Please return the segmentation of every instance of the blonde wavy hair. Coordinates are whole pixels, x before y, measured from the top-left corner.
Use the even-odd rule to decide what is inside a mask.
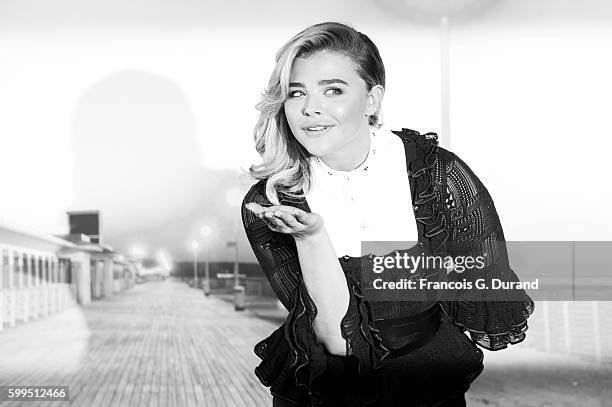
[[[287,122],[284,110],[284,103],[288,95],[290,75],[294,60],[299,57],[307,57],[319,51],[330,51],[349,57],[355,64],[357,73],[365,81],[368,92],[376,85],[385,86],[385,69],[377,47],[366,35],[345,24],[337,22],[324,22],[308,27],[290,39],[276,54],[276,65],[256,109],[261,113],[254,129],[255,148],[262,158],[262,163],[250,165],[249,174],[257,180],[266,179],[266,193],[269,198],[283,194],[290,202],[300,199],[309,191],[312,184],[312,173],[309,161],[311,155],[294,137]],[[382,125],[380,111],[369,117],[369,124],[378,128]]]

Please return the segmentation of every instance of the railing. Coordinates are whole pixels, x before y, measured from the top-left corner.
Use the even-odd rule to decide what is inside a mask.
[[[608,301],[537,301],[534,314],[528,320],[529,328],[525,342],[525,346],[550,353],[574,355],[599,364],[612,364],[612,307],[612,302]]]
[[[276,298],[276,295],[266,277],[248,277],[244,279],[245,291],[247,295],[251,295],[271,297]]]
[[[74,293],[69,280],[67,262],[59,260],[55,253],[35,250],[16,246],[0,245],[0,331],[6,323],[9,327],[15,327],[17,322],[25,322],[65,310],[75,304]]]

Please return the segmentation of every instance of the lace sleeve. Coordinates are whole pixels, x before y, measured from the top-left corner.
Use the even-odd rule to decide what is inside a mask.
[[[441,148],[440,153],[443,158],[447,193],[446,206],[450,224],[450,235],[447,244],[449,256],[484,256],[485,268],[479,271],[489,282],[491,278],[499,278],[505,281],[519,281],[509,264],[502,227],[492,199],[487,189],[464,161],[454,154]],[[442,302],[444,311],[462,328],[469,331],[472,339],[483,348],[490,350],[500,350],[524,340],[528,326],[527,319],[534,311],[535,305],[531,298],[522,290],[513,290],[511,300],[492,300],[476,301],[471,300]]]
[[[264,186],[259,183],[251,188],[244,198],[242,203],[241,212],[243,223],[248,240],[259,263],[277,296],[287,310],[292,308],[294,300],[294,295],[300,283],[297,271],[299,267],[298,258],[294,256],[291,248],[296,246],[291,235],[273,232],[269,229],[264,221],[260,219],[252,212],[245,208],[246,204],[252,202],[265,206],[273,205],[266,197],[264,191]]]
[[[255,371],[260,381],[274,392],[296,401],[302,400],[314,391],[313,384],[316,378],[320,376],[327,370],[336,368],[335,374],[343,374],[336,369],[344,367],[343,363],[337,363],[339,357],[329,354],[317,339],[313,326],[317,311],[315,304],[309,295],[302,277],[295,241],[290,235],[275,232],[269,229],[265,223],[245,207],[247,203],[254,202],[264,206],[272,205],[265,195],[265,182],[263,180],[253,186],[244,198],[241,211],[243,223],[247,237],[259,263],[274,291],[289,313],[284,324],[270,336],[256,345],[255,352],[262,361]],[[357,360],[357,369],[365,377],[370,368],[379,366],[377,362],[384,358],[388,352],[383,346],[377,331],[373,328],[371,314],[355,281],[347,277],[347,284],[350,295],[348,311],[342,320],[341,331],[344,338],[347,342],[347,356],[354,356]],[[352,391],[352,397],[359,397],[364,395],[357,391]]]

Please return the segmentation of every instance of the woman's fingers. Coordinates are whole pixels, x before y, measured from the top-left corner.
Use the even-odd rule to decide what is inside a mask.
[[[285,212],[286,211],[278,209],[273,211],[265,211],[262,216],[266,222],[273,230],[285,233],[293,233],[298,232],[303,230],[304,226],[298,222],[295,218],[293,214]]]
[[[265,206],[255,203],[249,203],[244,206],[251,211],[257,216],[265,222],[270,229],[278,232],[290,234],[303,231],[313,226],[313,219],[310,218],[311,214],[299,208],[286,205],[277,205]]]
[[[251,203],[246,204],[245,207],[246,208],[257,215],[261,215],[266,208],[259,204],[251,202]]]
[[[291,214],[296,221],[303,224],[306,219],[307,219],[308,213],[305,211],[301,209],[295,207],[289,206],[282,206],[279,208],[287,211],[287,212]]]
[[[280,211],[275,211],[275,215],[283,221],[286,226],[293,229],[297,229],[303,226],[296,219],[295,215],[282,211],[278,210]]]
[[[267,212],[277,212],[282,213],[281,211],[292,215],[298,222],[306,217],[306,212],[298,208],[290,206],[284,205],[274,205],[266,207],[256,203],[249,203],[244,206],[261,218]]]
[[[259,204],[255,203],[249,203],[244,206],[258,217],[268,224],[276,224],[272,220],[270,214],[274,207],[265,207]]]
[[[291,229],[295,226],[295,222],[291,223],[289,219],[292,216],[280,210],[276,210],[274,211],[267,211],[263,214],[267,220],[274,225],[279,228],[284,232],[289,232],[284,230],[286,228]]]
[[[308,214],[307,212],[300,210],[296,215],[296,219],[301,223],[306,223]]]
[[[264,206],[254,203],[249,203],[244,206],[251,211],[266,224],[268,228],[276,232],[288,234],[295,236],[310,234],[314,233],[322,227],[323,222],[320,216],[314,213],[307,212],[299,208],[285,205],[278,205]]]
[[[284,221],[276,214],[273,212],[264,212],[264,219],[270,228],[275,231],[285,233],[289,233],[293,230],[286,225]]]

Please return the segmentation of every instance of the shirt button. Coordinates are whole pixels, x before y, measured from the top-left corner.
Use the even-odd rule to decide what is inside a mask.
[[[362,231],[365,230],[366,230],[366,226],[365,225],[361,225],[360,228]]]

